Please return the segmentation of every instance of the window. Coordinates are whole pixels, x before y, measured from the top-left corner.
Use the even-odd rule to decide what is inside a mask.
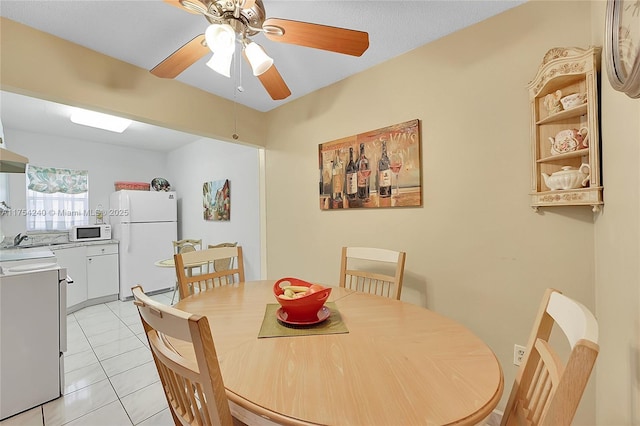
[[[88,195],[88,170],[78,170],[46,168],[28,165],[27,172],[27,231],[51,231],[55,230],[64,231],[76,225],[86,225],[90,216],[88,208],[89,204]]]

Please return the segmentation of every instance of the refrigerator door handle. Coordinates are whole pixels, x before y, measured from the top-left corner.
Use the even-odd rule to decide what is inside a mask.
[[[127,224],[126,229],[126,235],[124,235],[123,234],[126,245],[125,243],[125,253],[130,253],[131,230],[131,224]]]
[[[126,227],[127,231],[127,235],[125,237],[126,244],[125,247],[125,252],[128,253],[130,252],[131,231],[131,227],[129,223],[129,226]],[[124,198],[125,210],[128,211],[130,219],[132,214],[130,205],[131,207],[130,198],[128,192],[124,192]]]

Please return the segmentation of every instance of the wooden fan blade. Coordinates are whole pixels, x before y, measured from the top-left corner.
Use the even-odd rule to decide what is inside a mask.
[[[203,33],[185,44],[152,69],[150,72],[155,75],[162,78],[174,78],[205,55],[211,52],[209,48],[204,44],[205,38]]]
[[[281,100],[286,98],[292,94],[281,75],[273,63],[265,72],[257,76],[260,81],[273,100]],[[242,53],[244,58],[251,68],[251,64],[244,49]]]
[[[360,31],[297,21],[288,20],[277,18],[268,18],[263,25],[264,33],[267,38],[273,41],[292,44],[335,52],[355,56],[361,56],[367,49],[369,45],[368,33]],[[282,35],[269,31],[269,27],[275,27],[284,31]]]
[[[185,7],[181,4],[179,0],[164,0],[164,2],[171,5],[193,14],[199,14],[199,12],[190,9]],[[198,0],[188,0],[195,4],[200,4],[202,3]],[[203,4],[202,7],[205,11],[207,9],[206,8]]]
[[[274,100],[281,100],[286,98],[290,96],[291,92],[276,67],[273,64],[267,71],[257,77],[270,95]]]

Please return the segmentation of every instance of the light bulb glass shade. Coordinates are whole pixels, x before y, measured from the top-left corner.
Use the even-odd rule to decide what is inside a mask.
[[[235,41],[236,33],[230,25],[226,24],[212,24],[205,30],[205,39],[208,46],[213,53],[222,53],[233,54],[235,47]]]
[[[209,67],[216,72],[226,77],[230,78],[231,62],[232,64],[233,53],[229,54],[222,53],[218,52],[219,53],[214,53],[210,60],[205,64]]]
[[[132,122],[132,120],[126,119],[119,117],[82,109],[74,109],[69,119],[74,123],[101,129],[119,133],[122,133]]]
[[[267,55],[264,51],[259,45],[254,42],[251,42],[246,46],[244,51],[249,62],[252,68],[254,76],[258,76],[264,73],[271,67],[273,63],[273,59]]]

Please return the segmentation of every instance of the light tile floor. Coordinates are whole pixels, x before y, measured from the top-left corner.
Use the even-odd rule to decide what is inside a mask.
[[[0,422],[0,426],[56,426],[60,425],[79,426],[129,426],[133,425],[150,426],[170,426],[174,424],[167,405],[137,310],[131,301],[114,301],[85,308],[67,316],[68,350],[65,354],[65,389],[64,396]],[[151,297],[165,304],[171,304],[172,291]]]

